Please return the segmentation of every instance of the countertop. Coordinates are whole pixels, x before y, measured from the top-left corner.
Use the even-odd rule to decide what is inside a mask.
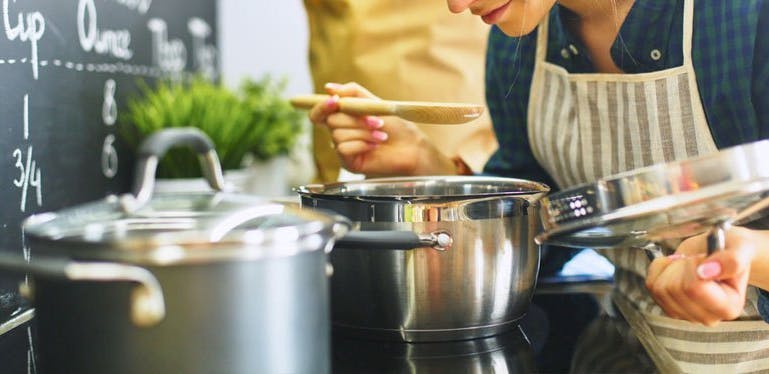
[[[568,280],[540,278],[536,293],[528,310],[518,327],[497,336],[461,341],[413,344],[348,338],[334,334],[332,345],[332,373],[560,373],[655,372],[654,367],[626,324],[614,310],[609,298],[611,284],[604,280],[581,277],[572,277]],[[0,346],[5,348],[0,356],[4,372],[15,373],[34,372],[35,362],[31,359],[26,342],[33,332],[25,324],[0,337]]]

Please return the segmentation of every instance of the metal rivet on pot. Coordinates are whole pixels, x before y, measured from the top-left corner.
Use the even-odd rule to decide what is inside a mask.
[[[20,282],[18,288],[20,296],[29,301],[33,301],[34,295],[33,285],[27,282]]]
[[[433,244],[432,248],[440,251],[444,251],[450,249],[453,244],[453,239],[449,233],[445,231],[438,231],[431,233],[431,237],[434,244]]]
[[[442,232],[437,235],[437,242],[438,246],[445,248],[446,248],[452,245],[453,241],[453,240],[446,232]]]
[[[131,295],[131,319],[134,324],[139,327],[148,327],[158,324],[165,316],[165,306],[163,300],[154,295],[149,288],[140,286],[133,289]]]

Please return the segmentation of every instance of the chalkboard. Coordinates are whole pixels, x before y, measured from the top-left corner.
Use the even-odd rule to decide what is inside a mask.
[[[116,127],[128,99],[137,95],[137,82],[196,73],[215,79],[218,71],[216,42],[216,2],[210,0],[2,0],[2,20],[4,27],[0,32],[0,186],[0,249],[30,258],[30,253],[23,240],[20,224],[25,217],[38,212],[51,211],[102,198],[108,194],[126,192],[132,182],[133,158],[120,141]],[[0,273],[0,370],[15,372],[14,367],[35,372],[34,336],[30,320],[33,312],[18,294],[19,284],[25,282],[24,277]]]

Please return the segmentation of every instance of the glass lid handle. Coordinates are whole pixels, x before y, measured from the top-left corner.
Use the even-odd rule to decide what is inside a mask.
[[[187,146],[191,148],[198,154],[205,179],[212,188],[217,191],[225,191],[225,185],[221,165],[212,140],[204,133],[197,128],[185,127],[162,130],[154,133],[142,142],[138,151],[138,159],[133,190],[133,194],[124,194],[121,198],[121,204],[125,212],[134,212],[148,203],[152,197],[155,181],[155,175],[159,161],[169,149],[178,146]]]
[[[764,193],[761,198],[731,217],[715,224],[708,234],[707,241],[707,253],[710,255],[725,248],[726,240],[726,232],[734,223],[758,213],[769,207],[769,196]]]

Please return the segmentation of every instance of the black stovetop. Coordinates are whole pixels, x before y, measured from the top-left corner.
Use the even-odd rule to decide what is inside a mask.
[[[508,332],[495,336],[463,341],[428,343],[407,343],[367,340],[334,335],[332,347],[333,354],[332,373],[525,373],[612,372],[630,367],[633,372],[654,372],[653,367],[642,349],[627,328],[627,324],[617,317],[610,317],[611,311],[607,310],[606,295],[593,293],[550,292],[535,295],[530,308],[518,327]],[[609,356],[613,359],[607,360],[599,358]]]

